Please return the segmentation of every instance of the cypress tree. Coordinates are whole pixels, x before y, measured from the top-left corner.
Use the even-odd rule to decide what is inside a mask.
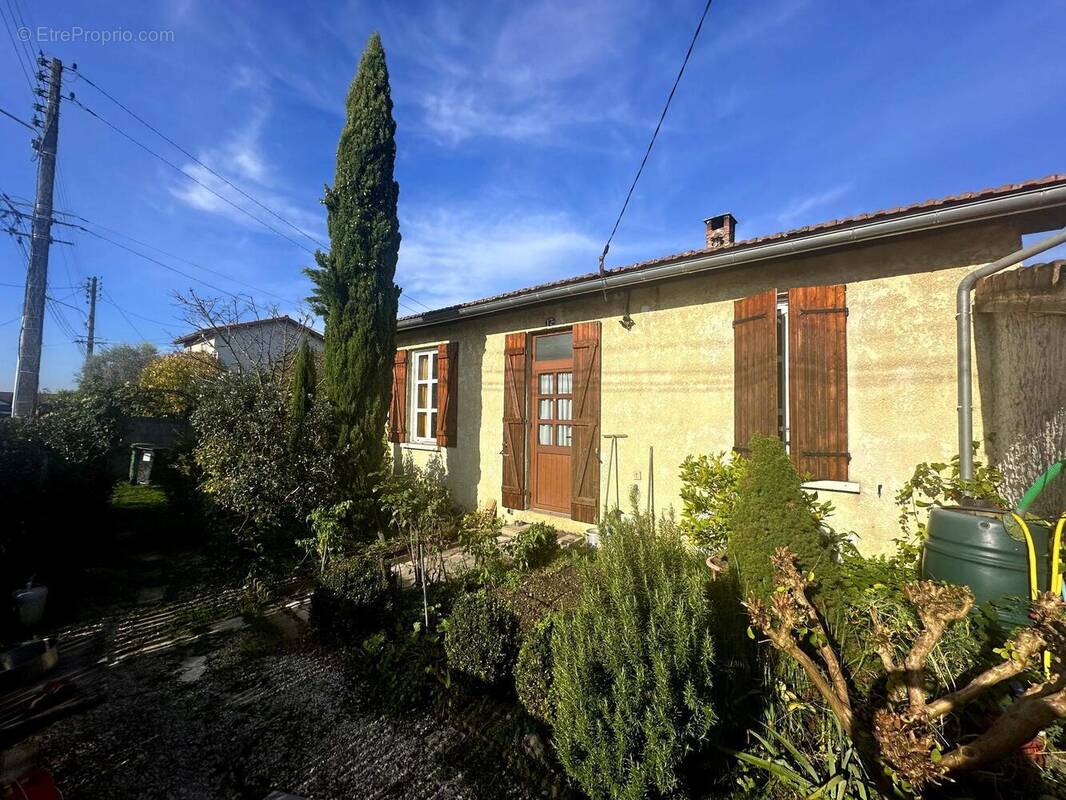
[[[315,285],[310,301],[325,321],[324,377],[326,390],[337,415],[339,447],[350,447],[350,464],[355,480],[363,480],[382,468],[384,453],[383,437],[390,399],[399,288],[393,283],[400,241],[397,211],[398,185],[394,178],[395,132],[388,72],[380,36],[375,32],[369,39],[347,97],[347,119],[339,140],[334,186],[326,186],[323,202],[327,209],[331,248],[329,253],[316,252],[317,267],[305,270]]]
[[[316,385],[316,378],[314,358],[306,336],[302,341],[295,357],[292,389],[290,399],[290,413],[292,424],[292,434],[294,438],[299,436],[312,404]]]

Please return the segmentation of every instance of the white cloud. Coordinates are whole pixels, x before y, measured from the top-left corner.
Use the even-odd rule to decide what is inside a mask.
[[[786,206],[777,213],[777,218],[779,223],[786,226],[793,226],[797,224],[810,224],[811,220],[805,218],[809,213],[815,210],[831,204],[851,191],[853,187],[853,183],[845,183],[830,188],[820,192],[791,199]]]
[[[192,180],[176,182],[169,187],[170,194],[195,210],[223,216],[228,220],[268,232],[265,226],[255,221],[254,217],[308,247],[313,248],[313,243],[249,199],[212,172],[218,173],[263,205],[319,241],[325,243],[324,213],[314,214],[294,204],[279,187],[280,179],[264,154],[262,135],[269,113],[269,103],[260,102],[251,113],[248,123],[215,148],[201,151],[196,156],[206,167],[193,161],[182,165],[182,169]]]
[[[449,305],[593,270],[602,244],[564,214],[547,212],[513,215],[491,219],[472,210],[457,211],[442,209],[425,214],[406,215],[400,224],[403,236],[396,279],[408,295],[433,308]]]

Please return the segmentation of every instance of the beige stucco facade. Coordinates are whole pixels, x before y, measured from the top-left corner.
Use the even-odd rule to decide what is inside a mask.
[[[458,341],[458,445],[452,449],[394,445],[396,457],[408,452],[420,463],[439,453],[447,469],[449,485],[458,501],[470,507],[501,497],[504,334],[602,320],[601,433],[627,435],[620,443],[619,475],[623,499],[634,484],[644,496],[653,477],[657,509],[680,511],[678,466],[688,454],[729,451],[733,444],[733,301],[767,289],[844,283],[847,287],[848,435],[851,455],[847,491],[821,491],[836,506],[835,528],[854,531],[863,552],[886,551],[898,530],[894,495],[920,461],[947,459],[956,451],[955,344],[955,287],[967,271],[1019,248],[1021,235],[1012,225],[999,221],[889,239],[870,244],[666,280],[624,291],[584,295],[567,300],[399,332],[398,348],[414,348],[446,341]],[[607,445],[602,443],[601,507],[608,483]],[[554,515],[549,520],[560,528],[588,527]],[[542,516],[530,511],[504,512],[516,518],[535,519]],[[628,308],[635,324],[628,330],[618,323]],[[654,448],[654,476],[649,474],[649,449]],[[978,436],[981,430],[979,407],[976,414]]]

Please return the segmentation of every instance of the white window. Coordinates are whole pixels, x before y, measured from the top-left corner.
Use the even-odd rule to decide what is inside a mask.
[[[437,349],[412,351],[413,362],[410,405],[412,424],[411,442],[427,444],[436,444],[438,406],[438,378]]]

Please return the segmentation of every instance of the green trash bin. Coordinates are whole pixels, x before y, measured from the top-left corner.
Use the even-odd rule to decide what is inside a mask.
[[[1029,561],[1024,536],[1014,523],[1010,533],[1004,525],[1004,511],[961,507],[933,507],[930,512],[922,560],[922,578],[967,586],[973,591],[976,605],[991,602],[998,618],[1006,629],[1029,624]],[[1037,563],[1038,591],[1046,591],[1049,585],[1049,543],[1052,533],[1052,524],[1030,519],[1027,523],[1033,539]]]

